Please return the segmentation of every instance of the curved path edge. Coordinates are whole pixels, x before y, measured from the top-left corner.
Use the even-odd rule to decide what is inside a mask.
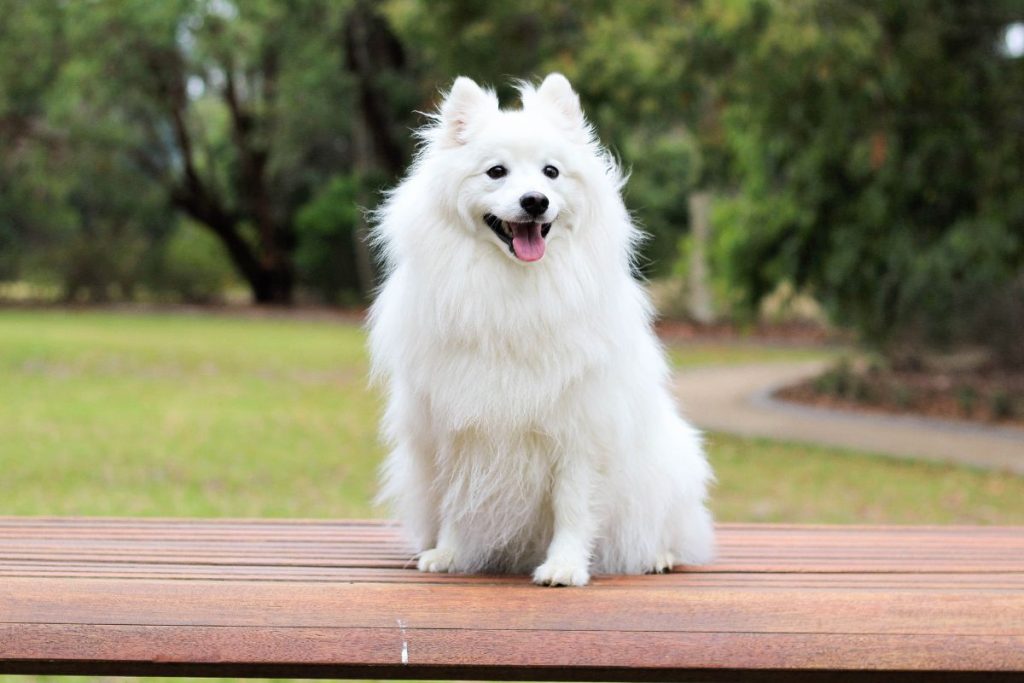
[[[676,393],[689,420],[702,430],[852,449],[897,457],[957,464],[1024,475],[1024,429],[981,425],[961,421],[915,416],[889,415],[804,405],[778,399],[773,394],[777,389],[815,376],[827,367],[828,361],[779,362],[690,368],[677,371],[675,382]]]

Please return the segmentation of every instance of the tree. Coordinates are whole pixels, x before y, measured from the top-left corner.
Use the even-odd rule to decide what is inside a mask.
[[[389,177],[397,173],[406,152],[394,106],[407,104],[382,88],[400,89],[402,61],[385,58],[402,51],[382,18],[369,3],[320,0],[172,0],[156,3],[145,0],[104,0],[92,3],[15,3],[0,29],[11,38],[3,48],[26,70],[5,66],[0,78],[8,97],[0,100],[0,145],[13,150],[15,133],[32,151],[1,165],[0,173],[15,175],[15,164],[40,155],[48,143],[79,160],[105,158],[107,173],[94,173],[80,164],[62,174],[92,194],[123,199],[126,177],[136,199],[156,191],[168,204],[215,234],[259,303],[288,303],[295,285],[296,213],[330,178],[359,166],[366,176]],[[46,59],[34,62],[19,54],[27,44],[37,47],[47,37]],[[52,184],[40,172],[27,183],[37,190]],[[115,218],[100,208],[91,223],[109,225]],[[111,239],[89,241],[111,251]],[[11,241],[11,229],[0,229],[0,240]],[[0,192],[0,202],[13,203],[13,194]],[[57,205],[68,206],[66,192]]]
[[[119,111],[130,127],[119,147],[164,190],[171,204],[217,235],[259,303],[287,303],[292,297],[294,270],[291,257],[295,242],[292,220],[296,206],[310,194],[310,164],[315,171],[317,154],[322,165],[344,159],[347,151],[344,115],[331,122],[328,97],[346,92],[338,42],[331,40],[331,30],[309,30],[326,26],[340,31],[339,14],[326,3],[257,1],[242,3],[176,0],[164,3],[113,1],[70,5],[65,11],[72,48],[78,63],[67,84],[111,115]]]
[[[13,254],[15,242],[28,247],[46,241],[71,242],[71,233],[84,235],[97,261],[105,253],[116,255],[113,238],[95,238],[100,225],[107,235],[119,209],[90,211],[93,238],[65,213],[74,213],[64,181],[93,196],[119,197],[130,184],[134,198],[163,198],[165,205],[214,233],[258,303],[288,303],[296,282],[296,215],[333,177],[359,175],[360,201],[370,206],[375,200],[370,183],[387,184],[401,170],[409,149],[405,129],[418,90],[405,74],[404,51],[375,5],[361,0],[167,0],[102,0],[85,4],[42,0],[37,3],[14,3],[0,15],[0,146],[0,180],[0,208],[13,220],[0,222],[0,249]],[[362,292],[372,287],[372,264],[361,240],[352,245],[361,254]],[[99,159],[119,173],[91,173],[87,165],[64,163],[69,155],[77,160]],[[14,273],[12,257],[0,262]]]
[[[41,167],[57,152],[63,139],[42,125],[46,93],[60,66],[59,9],[55,2],[43,1],[31,6],[26,3],[9,3],[0,9],[0,280],[11,276],[24,267],[24,251],[27,246],[40,240],[39,232],[45,233],[53,230],[65,218],[52,215],[50,200],[56,192]],[[38,226],[43,229],[34,233],[31,226]]]
[[[1008,58],[999,48],[1004,29],[1020,17],[1021,3],[1009,0],[979,4],[937,0],[909,3],[802,0],[771,3],[767,22],[747,40],[740,55],[725,117],[730,144],[738,161],[738,193],[720,208],[719,222],[728,226],[719,243],[723,263],[752,306],[783,281],[812,292],[840,324],[853,325],[868,341],[894,353],[910,340],[938,344],[971,339],[988,344],[977,327],[978,313],[1024,271],[1024,120],[1020,115],[1024,60]],[[1014,333],[1019,347],[1024,349],[1024,329]]]

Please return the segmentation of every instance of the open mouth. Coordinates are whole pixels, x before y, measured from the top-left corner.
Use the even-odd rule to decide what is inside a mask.
[[[546,244],[545,239],[551,229],[551,223],[505,221],[492,214],[485,214],[484,221],[490,228],[508,247],[511,253],[519,259],[525,262],[532,262],[541,259],[545,252]]]

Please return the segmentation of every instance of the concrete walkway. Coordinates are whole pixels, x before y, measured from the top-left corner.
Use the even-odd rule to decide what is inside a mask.
[[[685,415],[701,429],[740,435],[833,446],[901,457],[951,463],[1024,474],[1024,429],[978,425],[964,422],[921,417],[883,415],[808,406],[782,401],[771,396],[776,389],[818,375],[829,361],[807,361],[798,363],[780,362],[684,369],[677,374],[676,387]]]

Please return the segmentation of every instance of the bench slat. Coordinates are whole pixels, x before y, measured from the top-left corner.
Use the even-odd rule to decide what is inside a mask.
[[[409,568],[409,556],[395,528],[374,521],[188,520],[0,518],[0,672],[108,675],[179,675],[404,678],[500,678],[546,680],[876,680],[1020,680],[1024,672],[1024,527],[861,527],[721,525],[719,559],[713,566],[659,576],[599,577],[583,590],[533,587],[525,577],[426,575]]]

